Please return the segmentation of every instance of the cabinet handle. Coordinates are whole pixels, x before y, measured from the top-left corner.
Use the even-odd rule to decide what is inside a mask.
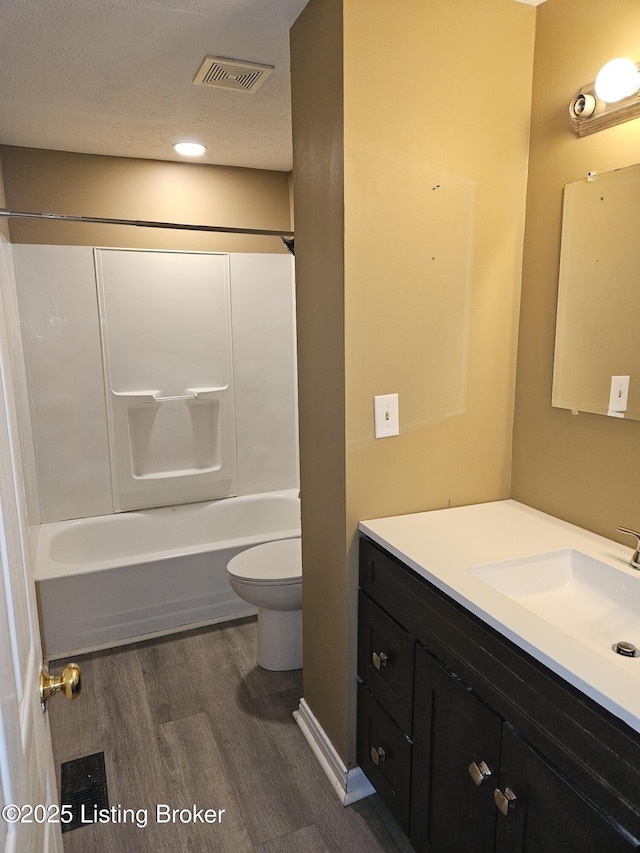
[[[386,666],[388,661],[388,657],[382,652],[378,653],[374,652],[372,654],[372,659],[373,665],[376,670],[380,670],[382,667]]]
[[[492,775],[492,773],[486,762],[482,761],[477,765],[474,761],[470,764],[468,769],[472,779],[477,786],[481,785],[484,780]]]
[[[505,787],[504,792],[499,789],[495,789],[494,794],[494,801],[497,807],[504,816],[508,816],[509,812],[516,808],[516,795],[510,788]]]
[[[385,750],[381,747],[372,747],[370,751],[371,758],[374,764],[377,766],[385,761],[386,757]]]

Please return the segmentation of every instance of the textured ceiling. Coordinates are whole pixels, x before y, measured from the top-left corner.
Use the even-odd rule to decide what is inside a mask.
[[[171,149],[172,143],[185,139],[203,142],[209,150],[199,162],[289,171],[292,167],[288,31],[308,0],[0,0],[0,144],[163,160],[181,159]],[[275,71],[255,94],[194,86],[191,82],[205,55],[226,57],[275,66]]]

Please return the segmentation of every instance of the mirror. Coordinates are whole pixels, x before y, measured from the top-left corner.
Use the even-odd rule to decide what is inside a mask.
[[[640,346],[638,341],[640,306],[640,164],[599,175],[591,173],[588,178],[565,185],[564,198],[552,402],[555,407],[640,420]],[[626,401],[624,388],[628,381],[628,397]]]

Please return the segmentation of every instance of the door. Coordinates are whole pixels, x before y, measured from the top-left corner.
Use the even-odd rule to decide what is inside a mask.
[[[421,647],[417,647],[415,658],[415,685],[413,768],[411,803],[411,842],[416,850],[442,853],[493,853],[496,811],[492,800],[498,771],[502,720],[458,679]]]
[[[503,728],[500,776],[496,804],[504,808],[497,813],[496,830],[496,853],[537,853],[541,851],[548,853],[628,853],[638,849],[638,841],[589,803],[583,796],[505,723]],[[507,789],[511,792],[509,801],[505,801],[504,794]]]
[[[47,717],[42,713],[39,696],[39,676],[42,663],[42,654],[28,548],[29,544],[19,435],[11,370],[11,350],[20,353],[19,339],[8,326],[5,306],[11,295],[9,284],[11,272],[10,247],[0,237],[0,390],[0,802],[0,849],[8,853],[36,853],[62,850],[59,816],[56,812],[57,793],[51,743]]]

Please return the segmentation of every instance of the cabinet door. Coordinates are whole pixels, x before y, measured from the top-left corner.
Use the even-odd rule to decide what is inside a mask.
[[[493,792],[496,787],[502,722],[479,698],[421,647],[417,647],[415,658],[416,677],[415,682],[414,735],[411,810],[411,840],[415,850],[442,853],[489,853],[493,851],[497,810],[493,804]]]
[[[536,752],[517,735],[506,723],[503,729],[498,799],[506,811],[505,816],[496,808],[496,853],[604,853],[629,853],[640,848],[639,843],[616,824],[611,822],[579,793],[564,777],[560,775]],[[507,802],[504,798],[505,787],[516,797]]]

